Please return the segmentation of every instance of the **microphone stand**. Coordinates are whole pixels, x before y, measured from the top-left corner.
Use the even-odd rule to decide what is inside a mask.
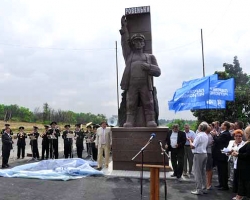
[[[145,146],[141,148],[141,150],[130,160],[134,160],[141,152],[141,168],[140,183],[140,190],[141,198],[142,200],[143,186],[142,188],[143,184],[142,185],[143,181],[143,170],[144,156],[144,151],[147,146],[151,143],[151,140],[149,140],[145,145]]]
[[[166,150],[162,148],[162,145],[160,145],[161,147],[161,152],[162,150],[161,155],[163,155],[163,159],[164,173],[164,191],[165,195],[164,193],[165,197],[165,200],[167,200],[167,190],[166,175],[166,160],[165,156],[167,155],[169,159],[169,156],[166,152]]]

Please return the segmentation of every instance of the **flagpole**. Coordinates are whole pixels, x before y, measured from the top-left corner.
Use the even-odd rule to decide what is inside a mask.
[[[201,37],[202,51],[202,55],[203,69],[203,77],[205,77],[205,72],[204,59],[204,55],[203,42],[203,37],[202,28],[201,31]]]
[[[119,120],[119,94],[118,79],[118,62],[117,47],[117,41],[115,42],[116,48],[116,69],[117,83],[116,82],[117,86],[117,102],[118,108],[117,106],[118,111],[117,115],[118,113],[118,122]]]

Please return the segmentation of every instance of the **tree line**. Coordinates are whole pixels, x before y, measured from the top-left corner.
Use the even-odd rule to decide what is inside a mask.
[[[29,109],[15,104],[13,105],[8,105],[0,104],[0,120],[6,121],[18,121],[23,122],[42,123],[47,124],[51,122],[51,121],[55,121],[59,123],[68,123],[72,124],[77,123],[86,123],[91,122],[95,124],[97,124],[104,120],[106,120],[106,116],[102,114],[97,114],[97,115],[90,113],[76,113],[72,111],[65,111],[60,109],[56,110],[52,108],[47,104],[49,103],[44,103],[42,109],[38,108],[40,107],[35,108],[33,112],[29,110]]]

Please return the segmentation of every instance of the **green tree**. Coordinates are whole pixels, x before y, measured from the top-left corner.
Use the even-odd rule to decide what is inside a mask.
[[[182,130],[184,129],[184,124],[185,126],[186,121],[182,119],[174,119],[173,121],[167,124],[167,126],[171,129],[174,124],[178,124],[179,125],[179,129]]]
[[[45,122],[50,120],[50,109],[48,103],[44,103],[43,106],[43,120],[44,124]]]
[[[19,113],[18,115],[19,121],[26,122],[31,122],[34,117],[33,113],[27,108],[24,107],[20,107],[19,109]]]
[[[197,118],[199,122],[204,121],[208,121],[206,122],[210,123],[214,121],[221,121],[219,122],[227,121],[234,122],[237,120],[243,121],[246,124],[248,121],[249,116],[250,118],[250,77],[245,73],[243,73],[242,69],[239,62],[237,58],[237,56],[235,56],[233,62],[233,64],[224,63],[223,66],[226,69],[223,71],[217,71],[214,73],[218,74],[219,79],[223,79],[234,78],[235,82],[235,100],[230,102],[226,102],[226,109],[199,110],[193,111],[192,110],[193,114]]]

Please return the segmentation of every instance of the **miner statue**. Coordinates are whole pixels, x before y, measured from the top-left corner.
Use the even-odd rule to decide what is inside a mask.
[[[145,41],[145,36],[139,33],[133,34],[130,38],[129,32],[127,26],[127,21],[125,16],[122,16],[121,21],[121,28],[120,32],[121,36],[121,44],[124,58],[126,66],[124,71],[120,85],[121,85],[121,89],[125,91],[126,109],[126,119],[124,124],[123,122],[123,127],[132,127],[136,126],[135,121],[142,117],[145,121],[145,127],[156,127],[157,125],[155,116],[158,115],[158,105],[156,96],[154,94],[153,77],[160,77],[161,71],[157,63],[155,56],[151,54],[144,53]],[[138,115],[139,110],[138,107],[142,107],[142,116]]]

